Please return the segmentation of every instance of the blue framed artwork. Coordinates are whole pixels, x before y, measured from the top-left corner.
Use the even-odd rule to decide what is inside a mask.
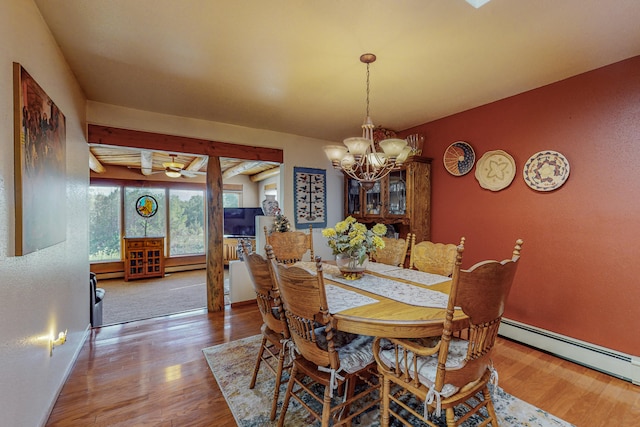
[[[323,169],[317,169],[298,167],[294,167],[294,194],[295,228],[299,229],[308,228],[309,224],[316,228],[325,228],[327,224],[326,209],[326,171]]]

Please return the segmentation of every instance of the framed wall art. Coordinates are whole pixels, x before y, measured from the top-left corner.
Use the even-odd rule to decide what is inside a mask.
[[[327,224],[326,211],[326,171],[322,169],[315,169],[298,167],[294,167],[294,197],[295,225],[296,229],[308,228],[309,224],[316,228],[325,228]]]
[[[14,62],[14,117],[15,159],[16,255],[22,256],[64,241],[66,237],[66,129],[65,117],[46,93],[20,64]]]

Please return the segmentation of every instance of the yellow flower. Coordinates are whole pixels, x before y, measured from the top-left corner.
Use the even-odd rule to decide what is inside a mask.
[[[373,242],[374,246],[378,249],[384,248],[385,244],[385,243],[380,236],[374,236],[373,238]]]
[[[338,233],[343,233],[348,230],[349,226],[349,223],[346,221],[341,221],[337,223],[335,227],[335,231]]]
[[[354,223],[352,226],[352,228],[358,232],[363,234],[366,233],[367,229],[365,225],[360,223]],[[386,230],[386,227],[385,228]]]
[[[376,224],[372,229],[372,230],[376,235],[381,236],[385,235],[387,231],[387,229],[386,225],[382,224]]]
[[[323,236],[328,238],[331,237],[335,237],[337,234],[335,229],[331,228],[327,228],[322,230],[322,234]]]
[[[350,245],[353,247],[355,247],[365,242],[365,236],[362,234],[356,234],[350,241]]]

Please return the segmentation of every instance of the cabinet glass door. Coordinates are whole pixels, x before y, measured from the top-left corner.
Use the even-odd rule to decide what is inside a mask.
[[[405,215],[407,207],[406,198],[406,170],[402,170],[394,171],[389,174],[388,182],[389,190],[389,196],[388,215]]]
[[[381,181],[376,181],[373,187],[365,193],[365,201],[366,203],[365,210],[366,215],[374,216],[378,216],[382,214],[381,210],[382,208]]]
[[[347,182],[347,215],[358,215],[362,214],[361,209],[360,189],[360,185],[358,181],[350,178]]]

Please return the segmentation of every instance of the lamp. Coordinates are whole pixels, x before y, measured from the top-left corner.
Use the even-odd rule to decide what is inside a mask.
[[[366,116],[362,128],[362,137],[356,137],[348,138],[343,141],[344,146],[331,145],[322,148],[335,169],[340,169],[348,176],[358,181],[363,188],[371,189],[375,183],[387,175],[391,171],[400,167],[407,158],[412,148],[407,146],[407,141],[400,139],[388,139],[378,142],[382,151],[376,151],[373,135],[375,127],[369,115],[369,65],[376,60],[376,56],[370,53],[366,53],[360,56],[360,61],[366,64],[367,69],[366,76]]]
[[[166,162],[162,163],[163,167],[165,168],[165,172],[166,176],[173,178],[178,178],[181,176],[181,172],[185,165],[182,163],[175,162],[175,156],[171,154],[171,162]]]

